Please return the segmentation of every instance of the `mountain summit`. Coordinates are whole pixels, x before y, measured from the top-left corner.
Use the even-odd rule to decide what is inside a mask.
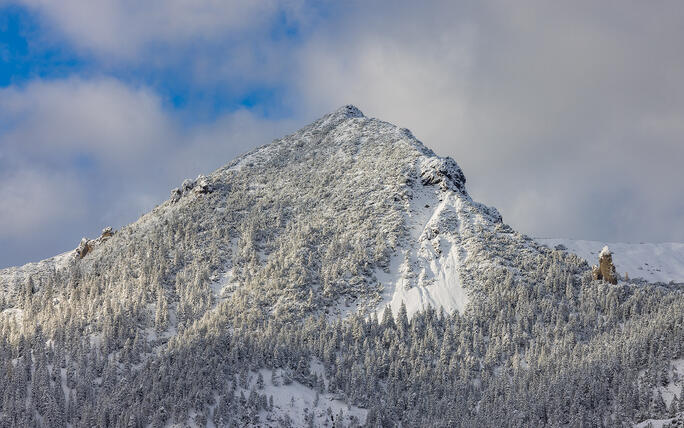
[[[293,134],[245,154],[210,175],[187,181],[171,192],[171,198],[133,224],[126,227],[102,245],[92,246],[85,257],[61,258],[0,272],[0,283],[13,295],[14,283],[44,271],[76,269],[86,274],[115,270],[117,265],[126,265],[128,269],[144,269],[146,264],[172,260],[157,276],[162,285],[176,282],[178,277],[201,277],[197,284],[214,304],[236,294],[248,294],[263,307],[276,313],[299,316],[318,309],[335,316],[359,310],[365,313],[382,310],[389,303],[396,313],[404,302],[410,314],[429,305],[449,311],[465,308],[469,296],[461,277],[471,278],[504,262],[501,254],[493,252],[482,258],[474,254],[478,248],[492,247],[486,240],[498,239],[504,252],[525,254],[539,250],[534,243],[502,224],[499,212],[471,200],[465,188],[466,177],[454,159],[438,157],[413,136],[410,131],[379,120],[365,117],[357,107],[346,105]],[[147,249],[150,239],[157,243],[152,254]]]
[[[552,250],[509,228],[497,210],[474,201],[467,192],[465,175],[453,158],[437,156],[406,129],[364,115],[354,106],[344,106],[294,133],[241,156],[211,174],[179,183],[168,199],[134,223],[115,231],[107,228],[98,239],[83,239],[76,250],[41,262],[0,271],[0,366],[6,374],[0,381],[0,426],[361,426],[500,426],[503,420],[513,426],[616,426],[677,413],[678,402],[664,392],[678,387],[678,367],[684,356],[684,297],[677,285],[594,281],[586,261],[564,250]]]

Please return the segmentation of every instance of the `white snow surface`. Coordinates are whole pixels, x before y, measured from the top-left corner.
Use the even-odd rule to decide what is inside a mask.
[[[351,418],[355,417],[360,425],[365,424],[367,413],[366,409],[350,405],[339,397],[329,393],[319,394],[316,402],[317,391],[294,380],[288,385],[284,385],[281,369],[276,369],[275,377],[277,385],[272,382],[273,371],[269,369],[262,369],[258,371],[263,376],[264,384],[263,389],[256,389],[256,384],[257,373],[250,372],[251,382],[251,387],[255,388],[258,393],[273,397],[274,411],[270,412],[260,411],[260,426],[278,426],[277,419],[287,417],[292,421],[292,426],[299,427],[307,426],[304,417],[306,412],[314,414],[314,426],[321,427],[332,427],[334,419],[338,419],[341,411],[343,419],[343,426],[348,426],[351,422]],[[322,376],[325,370],[320,362],[312,361],[311,366],[312,371]],[[239,389],[247,396],[251,390]]]
[[[608,246],[607,245],[603,247],[603,248],[599,254],[599,258],[606,256],[611,256],[612,254]]]
[[[624,278],[626,272],[630,278],[642,278],[651,282],[661,282],[668,283],[672,281],[676,283],[684,283],[684,243],[608,243],[600,241],[577,240],[557,238],[538,238],[537,241],[552,248],[560,244],[565,246],[567,250],[585,259],[591,265],[598,263],[599,253],[603,247],[607,246],[610,250],[613,262],[620,277]]]
[[[442,193],[433,187],[424,187],[417,191],[410,203],[411,208],[406,215],[410,234],[410,242],[414,244],[404,248],[392,257],[389,272],[379,271],[376,275],[381,284],[385,286],[382,303],[378,307],[379,316],[389,304],[394,314],[398,312],[402,303],[406,305],[408,317],[429,306],[451,312],[455,310],[463,311],[468,302],[468,296],[460,278],[460,269],[464,261],[465,253],[459,245],[455,228],[463,219],[457,217],[462,200],[454,193]],[[451,221],[452,231],[444,227],[444,221]]]
[[[636,428],[663,428],[666,426],[670,426],[677,427],[682,425],[673,425],[671,424],[684,421],[684,412],[679,412],[675,418],[661,419],[651,419],[645,420],[633,426]]]
[[[669,408],[675,396],[680,394],[681,389],[684,384],[684,359],[672,360],[672,370],[670,374],[670,382],[665,386],[661,386],[656,388],[663,398],[663,400],[668,408]]]

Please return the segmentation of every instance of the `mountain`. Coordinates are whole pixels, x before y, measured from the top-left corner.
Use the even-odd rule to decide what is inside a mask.
[[[172,192],[171,198],[135,223],[123,229],[102,246],[93,240],[93,249],[81,260],[67,253],[42,262],[0,271],[0,277],[10,295],[18,293],[18,285],[28,277],[43,277],[54,270],[67,271],[76,266],[81,273],[111,272],[118,263],[129,269],[152,269],[143,265],[156,258],[172,262],[159,277],[197,276],[199,269],[210,289],[204,290],[215,300],[223,300],[239,289],[239,293],[250,291],[250,296],[270,311],[300,316],[312,309],[324,308],[333,317],[357,311],[381,311],[389,303],[397,312],[402,301],[406,303],[409,315],[427,305],[463,310],[468,300],[462,281],[482,275],[495,266],[510,266],[507,254],[513,253],[533,257],[541,247],[503,224],[497,210],[472,201],[465,189],[465,177],[454,160],[436,156],[405,129],[363,116],[354,106],[346,106],[292,135],[250,152],[210,175],[186,182]],[[151,239],[168,249],[151,255],[146,247]],[[198,191],[197,181],[202,181],[205,190]],[[184,242],[180,249],[175,243],[181,238]],[[486,248],[487,254],[477,255]]]
[[[206,426],[501,426],[617,425],[664,417],[678,410],[680,393],[664,394],[679,387],[679,362],[684,356],[684,298],[680,285],[627,280],[614,285],[591,280],[590,267],[583,258],[562,249],[552,249],[511,229],[495,209],[473,201],[466,191],[466,178],[455,160],[437,156],[405,129],[363,115],[357,108],[347,105],[288,136],[249,152],[209,175],[186,181],[172,191],[169,199],[132,224],[80,243],[77,249],[45,261],[0,271],[0,365],[8,375],[0,379],[0,426]]]

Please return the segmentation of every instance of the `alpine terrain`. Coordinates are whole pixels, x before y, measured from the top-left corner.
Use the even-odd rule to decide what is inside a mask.
[[[466,178],[454,159],[437,156],[405,129],[363,115],[357,108],[347,105],[288,136],[243,155],[213,173],[183,182],[163,203],[131,225],[82,241],[75,250],[38,263],[0,270],[0,426],[85,427],[247,426],[296,427],[318,426],[345,427],[629,426],[651,420],[675,424],[684,409],[684,286],[680,283],[625,279],[619,268],[617,284],[592,279],[592,266],[564,247],[546,246],[511,229],[495,209],[473,201],[466,190]]]

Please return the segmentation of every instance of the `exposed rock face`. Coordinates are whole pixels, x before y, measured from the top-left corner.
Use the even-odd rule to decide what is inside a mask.
[[[184,193],[190,191],[194,186],[194,181],[190,179],[185,179],[182,184],[181,187],[181,191]]]
[[[114,235],[114,231],[113,231],[112,227],[106,227],[102,232],[100,238],[103,242],[104,241],[108,239]]]
[[[595,280],[603,280],[611,284],[617,284],[617,280],[618,276],[614,265],[612,261],[612,254],[606,245],[602,250],[599,255],[599,265],[594,265],[592,268],[592,278]]]
[[[98,245],[106,241],[112,237],[115,233],[112,227],[107,227],[103,229],[100,237],[94,240],[89,240],[85,237],[80,241],[79,245],[75,251],[75,254],[78,259],[82,259],[94,249],[96,245]]]
[[[76,255],[80,260],[84,257],[91,251],[92,247],[91,241],[84,237],[80,242],[79,245],[76,250]]]
[[[446,158],[433,158],[423,164],[421,170],[421,180],[424,185],[430,185],[437,184],[444,190],[451,189],[463,192],[466,180],[464,175],[461,169],[455,161],[451,157]]]

